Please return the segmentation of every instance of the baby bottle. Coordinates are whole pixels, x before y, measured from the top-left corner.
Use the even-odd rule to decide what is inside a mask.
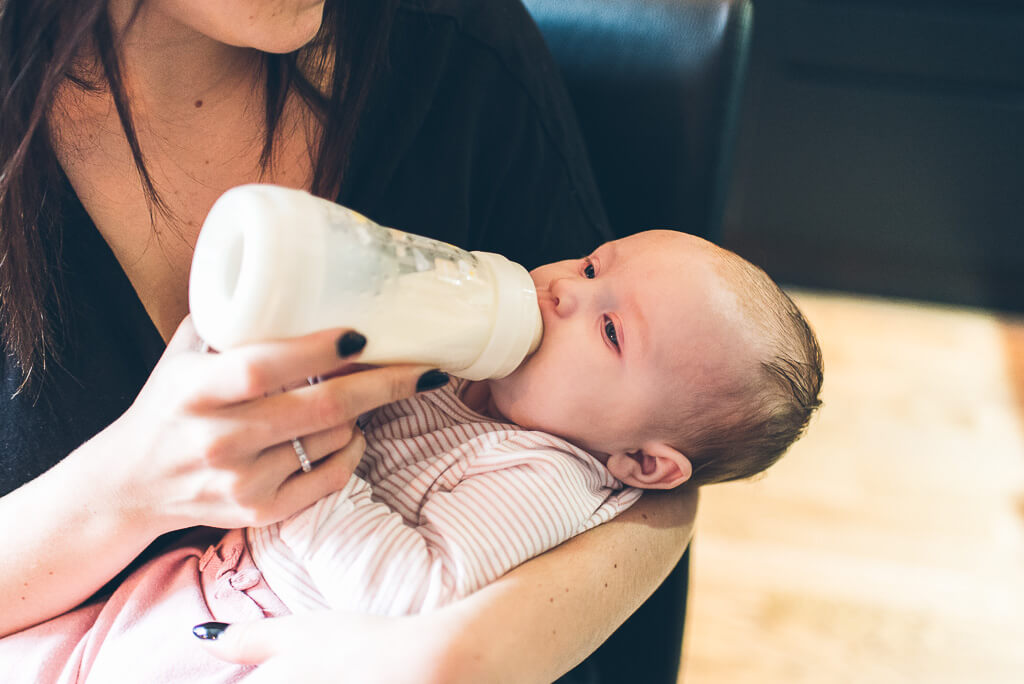
[[[465,251],[449,244],[378,225],[353,211],[300,190],[262,184],[234,187],[218,199],[207,216],[196,244],[190,277],[189,306],[197,332],[213,348],[222,350],[246,343],[297,336],[330,327],[349,327],[364,333],[368,342],[358,361],[377,364],[404,362],[428,364],[470,380],[502,377],[512,372],[539,344],[542,330],[534,283],[525,268],[495,253]]]

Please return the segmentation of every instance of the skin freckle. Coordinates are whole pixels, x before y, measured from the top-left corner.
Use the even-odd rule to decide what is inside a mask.
[[[642,518],[645,520],[649,519],[648,518],[647,514],[642,514]]]
[[[200,99],[195,101],[194,106],[197,108],[199,108],[203,106],[203,101]]]
[[[617,569],[618,566],[616,565],[618,564],[614,564],[614,568]]]

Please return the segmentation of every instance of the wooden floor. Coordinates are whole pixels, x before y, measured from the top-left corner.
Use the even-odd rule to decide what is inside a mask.
[[[793,294],[820,335],[826,365],[823,406],[805,439],[759,481],[707,487],[702,493],[693,553],[692,580],[681,680],[689,684],[799,684],[866,683],[985,684],[1024,683],[1024,323],[981,312],[907,303],[797,292]]]

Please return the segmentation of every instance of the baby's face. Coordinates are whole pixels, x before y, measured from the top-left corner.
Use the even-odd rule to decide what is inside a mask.
[[[656,432],[657,416],[667,416],[667,407],[690,408],[696,390],[714,391],[714,386],[749,362],[752,355],[738,300],[715,269],[715,247],[696,237],[673,231],[648,231],[602,245],[590,257],[548,264],[530,272],[537,288],[544,329],[543,339],[537,351],[510,376],[489,382],[494,407],[509,420],[525,427],[554,433],[598,455],[626,454],[644,447],[646,441],[671,438]]]

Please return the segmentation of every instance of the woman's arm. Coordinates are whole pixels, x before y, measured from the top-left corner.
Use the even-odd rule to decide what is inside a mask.
[[[272,523],[298,511],[346,483],[366,444],[354,424],[360,413],[435,386],[418,382],[426,367],[394,366],[360,371],[307,386],[302,379],[341,370],[347,364],[338,345],[342,331],[325,331],[292,340],[250,345],[220,355],[194,351],[195,332],[186,318],[135,402],[121,417],[42,476],[0,499],[0,522],[5,547],[0,555],[0,635],[12,633],[71,609],[99,589],[160,534],[197,525],[231,528]],[[298,434],[315,468],[302,474],[291,440]],[[301,385],[284,393],[280,388]]]
[[[91,447],[84,447],[41,476],[0,499],[0,519],[4,526],[4,549],[0,557],[0,635],[6,635],[66,611],[85,600],[131,562],[158,534],[147,520],[124,512],[115,477],[108,471],[117,464],[106,454],[90,454]],[[95,467],[101,464],[108,466],[105,473]]]
[[[692,535],[697,503],[696,491],[678,490],[667,493],[646,493],[638,503],[617,518],[575,538],[509,573],[504,578],[454,606],[457,628],[443,662],[441,681],[464,682],[495,681],[522,682],[551,682],[585,659],[652,594],[680,559]]]
[[[681,556],[692,534],[697,502],[696,491],[678,490],[667,493],[648,494],[622,515],[522,565],[479,592],[438,611],[402,618],[387,618],[332,611],[232,625],[209,648],[218,656],[235,662],[263,664],[247,681],[273,683],[281,676],[308,682],[386,682],[394,684],[505,682],[550,682],[571,669],[602,643],[659,585]]]

